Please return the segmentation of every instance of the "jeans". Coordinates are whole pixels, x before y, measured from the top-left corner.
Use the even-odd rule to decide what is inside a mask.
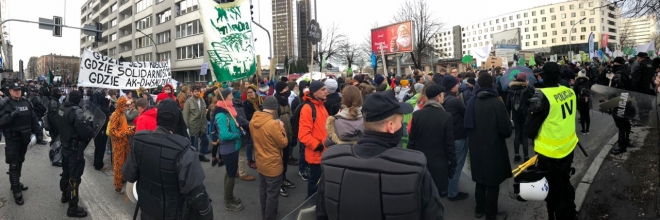
[[[457,164],[456,165],[456,169],[453,177],[450,177],[448,191],[448,197],[452,198],[456,197],[459,192],[459,182],[461,174],[467,155],[469,147],[467,139],[461,139],[459,140],[454,140],[455,144],[456,160]]]
[[[514,122],[515,126],[514,149],[514,153],[515,155],[519,155],[519,148],[522,143],[523,153],[525,158],[529,157],[528,150],[528,139],[526,135],[525,134],[525,126],[526,126],[524,121],[520,121],[522,122]]]
[[[193,148],[198,149],[198,139],[201,139],[201,145],[199,149],[200,155],[203,155],[209,152],[208,150],[209,142],[207,134],[199,133],[201,134],[199,134],[195,136],[191,136],[191,141]]]
[[[254,155],[253,157],[254,148],[253,141],[251,137],[248,137],[248,143],[246,143],[246,156],[248,160],[253,161],[254,161]]]
[[[301,173],[305,173],[309,167],[309,164],[306,162],[305,157],[305,146],[301,143],[299,143],[299,172]]]
[[[260,182],[259,187],[261,209],[262,219],[272,220],[276,219],[276,217],[278,210],[278,203],[279,191],[282,184],[282,176],[271,177],[267,177],[259,173]]]
[[[499,186],[488,186],[480,183],[476,183],[475,195],[476,203],[476,213],[485,213],[487,219],[495,219],[498,212],[498,204],[499,190]]]
[[[308,193],[307,198],[311,197],[313,194],[317,192],[318,182],[322,174],[322,170],[320,164],[309,164],[310,170],[310,172],[308,182]]]

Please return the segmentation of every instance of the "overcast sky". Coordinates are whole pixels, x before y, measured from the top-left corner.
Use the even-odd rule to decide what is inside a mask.
[[[361,43],[364,38],[370,35],[372,24],[377,23],[382,26],[393,22],[393,16],[405,0],[317,0],[318,21],[322,29],[335,23],[339,26],[340,31],[348,36],[350,40],[356,43]],[[80,46],[80,31],[73,29],[64,29],[62,38],[53,37],[51,31],[38,29],[38,24],[10,22],[5,24],[8,28],[9,38],[14,46],[14,69],[18,70],[18,61],[23,58],[25,68],[30,56],[39,56],[51,53],[79,56]],[[561,2],[563,0],[507,0],[498,2],[490,0],[450,1],[427,0],[431,13],[448,27],[459,24],[468,24],[472,22],[510,12],[538,6]],[[63,16],[66,8],[65,25],[80,26],[80,9],[85,0],[7,0],[6,13],[2,18],[6,19],[10,18],[37,21],[39,17],[52,19],[54,15]],[[259,22],[270,31],[272,27],[271,11],[272,7],[271,0],[252,0],[255,7],[255,21]],[[268,48],[267,35],[259,29],[254,29],[255,31],[257,53],[267,58],[269,52]]]

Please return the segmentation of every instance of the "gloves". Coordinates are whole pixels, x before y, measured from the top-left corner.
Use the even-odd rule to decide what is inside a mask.
[[[13,118],[14,118],[19,115],[20,112],[18,108],[16,109],[12,112],[11,111],[10,117]]]
[[[449,168],[448,177],[449,179],[453,178],[454,175],[456,171],[456,166],[450,166]]]
[[[324,148],[323,144],[319,143],[317,147],[316,147],[314,151],[321,152],[322,152]]]

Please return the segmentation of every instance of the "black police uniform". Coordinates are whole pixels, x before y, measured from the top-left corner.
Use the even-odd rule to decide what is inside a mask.
[[[47,128],[49,132],[51,139],[50,145],[52,145],[56,140],[59,136],[59,128],[58,124],[59,122],[58,117],[58,113],[60,106],[59,100],[62,94],[62,92],[58,89],[51,94],[51,98],[48,102],[48,109],[46,117],[48,128]]]
[[[617,116],[616,111],[619,108],[615,108],[614,112],[612,114],[613,120],[615,124],[618,129],[618,145],[611,149],[611,153],[616,154],[622,153],[627,151],[627,149],[630,145],[630,141],[629,137],[631,132],[631,122],[627,119]],[[629,69],[627,65],[614,65],[611,72],[614,72],[614,76],[612,80],[611,86],[620,89],[633,90],[633,86],[631,76]],[[631,104],[627,103],[627,107]],[[624,60],[619,62],[625,62]]]
[[[42,133],[37,118],[29,101],[23,97],[16,99],[9,97],[0,100],[0,127],[3,131],[6,143],[5,152],[6,163],[9,164],[9,175],[11,187],[15,201],[19,206],[24,203],[21,190],[27,190],[27,187],[20,183],[22,165],[25,160],[25,156],[30,139],[31,134],[37,135]],[[16,82],[10,86],[10,89],[22,89]]]
[[[401,140],[403,133],[393,134],[366,130],[364,136],[358,139],[356,146],[342,145],[329,146],[324,153],[321,162],[322,174],[317,193],[316,210],[316,219],[386,219],[390,218],[405,219],[444,219],[444,210],[439,198],[439,194],[431,176],[426,167],[426,158],[423,153],[415,150],[398,148],[397,146]],[[365,116],[365,121],[380,121],[394,114],[403,114],[407,112],[396,112],[405,107],[412,113],[412,106],[406,103],[398,103],[392,91],[384,91],[369,96],[365,102],[363,109]]]
[[[83,111],[78,105],[82,97],[82,93],[74,91],[69,94],[69,99],[58,109],[57,123],[62,149],[62,173],[60,181],[60,189],[62,193],[61,203],[69,202],[69,207],[66,214],[71,217],[84,217],[88,215],[84,208],[78,206],[79,196],[79,187],[85,164],[84,151],[88,143],[92,137],[92,124],[86,118]]]
[[[157,116],[158,126],[153,132],[144,130],[136,133],[133,137],[132,147],[122,168],[122,172],[126,181],[134,183],[137,181],[138,200],[138,208],[142,210],[140,219],[213,219],[213,211],[208,195],[203,184],[205,176],[198,158],[198,154],[192,147],[188,139],[174,132],[176,124],[185,123],[180,118],[181,112],[174,100],[167,100],[162,102]]]
[[[43,103],[39,93],[39,91],[36,87],[32,86],[32,90],[28,95],[28,99],[34,108],[34,111],[37,116],[39,122],[40,128],[41,129],[43,129],[43,117],[46,113],[48,109],[47,108]],[[39,135],[37,135],[38,144],[42,145],[47,143],[43,140],[43,133]]]

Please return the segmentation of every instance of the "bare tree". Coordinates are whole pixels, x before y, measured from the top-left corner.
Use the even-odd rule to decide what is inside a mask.
[[[606,8],[610,10],[615,10],[614,6],[615,7],[622,8],[622,17],[638,17],[645,16],[654,15],[656,19],[660,17],[660,2],[657,0],[606,0],[607,3],[593,9],[593,10],[597,10],[602,8]],[[581,0],[582,2],[591,3],[597,3],[597,0]]]
[[[314,52],[314,60],[321,63],[320,57],[325,56],[328,61],[339,52],[340,48],[346,41],[346,35],[340,32],[338,26],[333,23],[332,25],[324,30],[322,39],[318,44],[319,50]]]
[[[360,51],[360,45],[352,43],[351,43],[347,38],[339,48],[337,55],[341,60],[341,64],[342,63],[346,64],[349,68],[353,68],[352,67],[356,60],[361,58],[363,55]]]
[[[434,34],[435,34],[443,27],[443,23],[442,23],[430,13],[429,9],[430,7],[425,0],[406,0],[401,6],[399,12],[394,16],[394,20],[397,22],[412,20],[414,25],[415,47],[411,55],[412,60],[416,68],[421,69],[422,60],[427,56],[423,52],[428,47],[432,46],[431,42]]]
[[[634,47],[635,45],[635,41],[633,40],[631,35],[633,31],[629,21],[626,22],[624,21],[618,31],[619,35],[619,39],[621,46],[622,49],[626,47]]]

